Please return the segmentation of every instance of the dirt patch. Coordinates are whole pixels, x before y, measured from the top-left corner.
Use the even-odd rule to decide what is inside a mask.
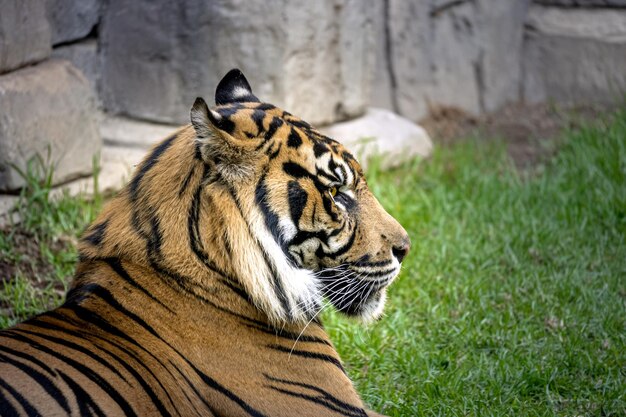
[[[54,271],[53,265],[45,259],[41,252],[41,246],[37,237],[32,233],[24,230],[18,227],[13,227],[10,231],[6,228],[0,229],[0,233],[10,236],[11,248],[11,253],[4,253],[0,252],[0,289],[5,282],[12,279],[19,273],[29,278],[35,287],[43,285],[37,278],[50,276]],[[71,243],[64,239],[55,239],[45,243],[51,252],[57,253],[67,249]],[[59,283],[61,290],[63,285]]]
[[[580,128],[584,124],[596,119],[605,109],[589,106],[557,106],[545,104],[531,105],[516,103],[507,106],[496,112],[474,117],[463,110],[453,107],[433,107],[426,118],[419,122],[429,133],[435,144],[446,145],[474,137],[486,140],[503,140],[507,147],[507,151],[518,168],[532,167],[546,160],[554,154],[564,131]]]

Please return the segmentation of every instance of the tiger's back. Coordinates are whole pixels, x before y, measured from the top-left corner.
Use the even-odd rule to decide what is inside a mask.
[[[192,123],[154,147],[123,191],[111,201],[84,235],[79,248],[80,259],[72,287],[63,305],[0,333],[0,415],[160,415],[273,416],[368,415],[318,317],[325,296],[339,311],[369,319],[380,315],[387,285],[394,279],[409,245],[406,233],[370,194],[356,160],[341,146],[292,115],[256,99],[239,71],[231,71],[217,87],[215,111],[198,100],[192,110]]]

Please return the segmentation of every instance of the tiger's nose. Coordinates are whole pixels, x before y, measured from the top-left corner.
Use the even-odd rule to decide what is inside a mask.
[[[398,260],[398,262],[402,262],[408,253],[410,249],[411,245],[410,239],[406,235],[399,244],[394,245],[392,248],[392,253]]]

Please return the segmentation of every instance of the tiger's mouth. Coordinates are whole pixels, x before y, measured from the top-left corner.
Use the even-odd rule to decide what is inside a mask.
[[[397,260],[393,260],[374,262],[360,261],[342,264],[336,267],[323,269],[317,274],[322,284],[321,287],[322,293],[331,304],[339,311],[349,316],[359,317],[365,320],[378,317],[382,311],[385,299],[385,290],[394,280],[400,272],[400,264]]]

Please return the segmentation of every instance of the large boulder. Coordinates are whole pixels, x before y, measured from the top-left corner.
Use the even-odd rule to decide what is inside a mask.
[[[92,172],[92,157],[99,152],[101,146],[94,93],[85,77],[67,61],[59,60],[50,60],[40,64],[0,76],[0,191],[16,190],[26,183],[15,167],[25,173],[30,161],[35,161],[38,155],[54,169],[54,182],[59,183]]]
[[[75,41],[83,38],[90,34],[99,21],[100,17],[101,7],[102,0],[45,0],[48,18],[50,22],[52,37],[52,41],[53,45]]]
[[[349,121],[338,123],[322,128],[322,132],[344,144],[359,160],[366,167],[370,158],[374,156],[381,158],[383,166],[387,167],[396,166],[416,157],[424,158],[430,156],[433,147],[432,142],[427,132],[420,126],[403,117],[385,109],[371,108],[362,116]]]
[[[190,105],[197,95],[212,98],[216,84],[229,69],[239,66],[249,79],[257,96],[282,107],[312,123],[328,123],[362,114],[369,100],[369,89],[374,62],[373,33],[374,0],[350,0],[342,2],[327,0],[303,3],[280,0],[257,1],[231,0],[173,2],[164,0],[111,0],[104,13],[101,34],[101,48],[103,68],[103,97],[106,108],[113,112],[154,121],[188,123]]]
[[[377,25],[381,33],[377,47],[378,65],[372,104],[389,108],[413,120],[418,120],[427,114],[431,108],[442,106],[453,106],[474,114],[497,109],[505,103],[518,100],[521,75],[520,64],[523,39],[523,26],[528,0],[503,1],[498,0],[455,1],[390,0],[379,6]]]
[[[44,60],[51,54],[51,33],[46,14],[45,4],[38,0],[1,0],[0,5],[0,74]]]
[[[551,100],[561,103],[592,103],[609,105],[623,103],[626,91],[626,12],[612,9],[567,9],[551,7],[533,6],[530,10],[527,23],[528,29],[524,58],[524,100],[533,103]]]

